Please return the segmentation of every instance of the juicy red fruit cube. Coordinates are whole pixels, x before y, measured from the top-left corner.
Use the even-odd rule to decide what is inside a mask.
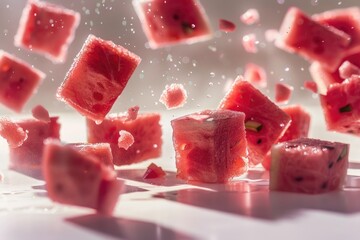
[[[131,76],[141,60],[140,58],[126,49],[111,42],[103,40],[90,34],[68,73],[64,81],[58,90],[57,95],[59,99],[65,102],[77,110],[81,114],[95,121],[101,122],[109,111],[118,97],[122,92]]]
[[[325,26],[311,19],[298,9],[292,6],[287,12],[280,30],[280,35],[278,38],[276,43],[278,47],[288,51],[297,53],[309,60],[319,62],[330,71],[335,70],[339,65],[342,57],[344,57],[344,51],[349,45],[351,41],[351,37],[347,34],[337,29],[330,26]]]
[[[87,155],[79,152],[72,147],[61,145],[57,140],[51,139],[47,139],[45,143],[43,161],[43,169],[48,195],[52,200],[60,203],[91,208],[96,209],[99,213],[111,215],[116,205],[119,196],[123,188],[123,182],[117,179],[115,171],[95,157],[91,155]]]
[[[247,168],[247,145],[245,135],[244,119],[245,117],[244,113],[226,110],[216,110],[214,111],[206,110],[201,112],[188,115],[172,120],[171,123],[173,130],[173,142],[176,153],[176,158],[177,176],[182,179],[190,181],[196,181],[214,183],[219,183],[226,182],[246,172]]]
[[[263,159],[272,146],[283,134],[288,127],[290,121],[290,117],[263,94],[248,82],[239,77],[233,84],[230,90],[223,99],[220,104],[219,108],[237,111],[245,113],[246,136],[249,153],[249,161],[251,165],[256,165],[263,161]]]
[[[224,19],[220,19],[219,22],[219,29],[222,31],[227,32],[231,32],[235,31],[236,27],[236,25],[232,22]]]
[[[277,83],[275,86],[275,102],[278,103],[282,103],[286,104],[289,100],[292,94],[293,88],[293,87],[283,83]]]
[[[146,171],[143,176],[144,179],[148,179],[159,178],[166,176],[166,174],[161,167],[160,167],[153,163],[151,163],[148,167]]]
[[[17,124],[9,119],[5,118],[0,118],[0,136],[1,136],[6,139],[10,148],[15,148],[21,146],[28,137],[26,131]]]
[[[328,90],[326,95],[320,95],[321,104],[325,118],[327,127],[330,130],[342,133],[346,133],[355,135],[360,136],[360,94],[359,96],[360,88],[360,76],[354,75],[352,77],[346,80],[340,84],[333,84]]]
[[[198,0],[184,0],[180,1],[176,0],[169,0],[165,1],[161,0],[136,0],[132,2],[142,24],[142,27],[147,37],[152,48],[157,48],[180,43],[193,43],[209,39],[212,35],[208,19],[203,8]]]
[[[7,107],[16,112],[21,112],[24,106],[29,100],[31,97],[37,90],[41,82],[45,76],[45,74],[36,69],[31,67],[30,65],[15,57],[5,52],[0,50],[0,102]]]
[[[24,8],[20,22],[19,28],[15,38],[15,45],[43,54],[47,57],[55,62],[63,62],[66,57],[68,47],[73,40],[75,31],[80,21],[80,14],[76,12],[57,5],[35,0],[29,0],[26,7]]]
[[[128,121],[126,115],[118,115],[112,114],[105,118],[101,124],[97,124],[93,121],[87,118],[87,139],[89,143],[99,143],[104,142],[110,144],[112,150],[114,165],[127,165],[158,157],[161,155],[162,141],[162,132],[160,122],[160,115],[156,113],[148,113],[146,114],[139,114],[135,120]],[[122,148],[119,148],[119,133],[122,129],[130,133],[134,139],[134,143],[126,150]]]

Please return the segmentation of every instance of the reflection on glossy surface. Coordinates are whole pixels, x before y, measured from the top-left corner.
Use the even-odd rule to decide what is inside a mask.
[[[134,240],[138,239],[157,240],[174,239],[185,240],[196,239],[183,233],[160,226],[156,224],[142,221],[122,218],[118,218],[99,215],[89,215],[71,218],[67,218],[66,221],[77,225],[81,227],[107,235],[116,238]]]

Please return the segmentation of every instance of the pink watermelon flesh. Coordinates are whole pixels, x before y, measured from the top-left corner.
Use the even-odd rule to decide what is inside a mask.
[[[135,105],[137,106],[130,107],[127,111],[127,120],[129,121],[134,120],[136,119],[140,108],[138,107],[140,106]]]
[[[93,121],[87,118],[87,138],[89,143],[99,143],[104,142],[110,144],[113,156],[114,165],[127,165],[153,158],[157,158],[161,156],[162,140],[162,132],[160,124],[160,115],[156,113],[149,113],[147,114],[139,114],[135,120],[131,121],[127,121],[127,116],[113,115],[106,117],[102,123],[98,125]],[[127,150],[118,147],[119,131],[124,130],[131,133],[135,141]]]
[[[166,174],[161,167],[160,167],[153,163],[151,163],[148,167],[146,171],[143,176],[144,179],[148,179],[159,178],[166,176]]]
[[[120,130],[119,132],[118,147],[126,150],[134,144],[134,138],[131,133],[130,133],[125,130]]]
[[[14,122],[19,126],[26,132],[28,137],[26,141],[20,146],[16,148],[9,148],[10,160],[10,168],[26,174],[35,175],[41,175],[41,170],[43,147],[43,141],[48,138],[53,138],[60,139],[60,125],[58,122],[58,117],[51,117],[48,123],[34,119],[27,119]]]
[[[133,1],[135,9],[142,24],[142,27],[147,37],[152,48],[157,48],[182,43],[193,43],[209,39],[212,35],[208,19],[204,10],[198,0],[184,0],[180,1],[176,0],[169,0],[165,1],[161,0],[142,0],[140,1]]]
[[[190,181],[196,181],[212,183],[220,183],[229,181],[234,177],[239,176],[247,171],[247,147],[244,122],[245,117],[244,113],[226,110],[216,110],[214,111],[206,110],[201,112],[188,115],[172,120],[171,123],[173,130],[173,142],[176,154],[176,158],[177,176],[182,179]]]
[[[349,146],[350,145],[336,142],[331,142],[314,139],[303,138],[277,144],[272,149],[272,157],[270,175],[270,190],[314,194],[322,193],[342,189],[345,178],[347,173]]]
[[[347,34],[337,29],[330,26],[325,26],[313,20],[307,16],[297,8],[291,7],[288,11],[283,21],[280,31],[280,35],[276,42],[277,46],[288,51],[297,53],[307,59],[313,61],[318,61],[327,69],[331,71],[335,70],[339,65],[341,60],[344,55],[344,50],[348,48],[352,38]]]
[[[187,97],[187,93],[183,85],[174,83],[170,85],[166,85],[166,86],[160,97],[159,101],[164,104],[167,109],[173,109],[181,107],[186,103]]]
[[[292,94],[293,88],[293,87],[283,83],[277,83],[275,86],[275,102],[277,103],[281,103],[286,104],[289,100]]]
[[[70,45],[74,38],[75,31],[80,21],[80,14],[71,10],[62,7],[57,5],[35,0],[29,0],[23,11],[18,31],[15,37],[15,45],[43,54],[47,57],[55,62],[63,62],[66,57],[68,46]]]
[[[339,74],[342,79],[346,79],[351,77],[353,75],[360,75],[360,68],[348,61],[346,61],[342,63],[342,64],[339,68]]]
[[[15,148],[19,147],[26,141],[28,137],[26,131],[17,124],[6,118],[0,118],[0,135],[7,140],[8,144],[10,148]]]
[[[224,32],[234,32],[236,28],[236,26],[233,22],[223,19],[219,19],[219,30],[223,31]]]
[[[239,77],[235,81],[230,90],[223,99],[220,104],[219,108],[224,109],[233,110],[245,113],[245,124],[250,126],[246,128],[246,136],[249,154],[249,161],[252,166],[256,165],[262,162],[264,157],[271,147],[283,134],[288,127],[290,121],[290,117],[263,94],[248,82]]]
[[[351,54],[360,52],[360,7],[350,7],[352,8],[338,9],[328,11],[318,14],[312,15],[312,19],[323,25],[331,26],[349,35],[351,39],[350,43],[346,50],[346,55],[351,55]]]
[[[311,116],[310,115],[304,108],[299,105],[293,105],[289,106],[285,106],[280,108],[291,117],[291,122],[288,128],[285,132],[283,136],[276,142],[278,143],[285,142],[291,140],[308,137],[308,132],[309,134]],[[269,151],[264,159],[262,163],[263,167],[267,170],[270,170],[271,162],[271,151]]]
[[[352,77],[346,80],[340,84],[333,84],[329,89],[326,95],[320,95],[321,104],[325,118],[328,130],[360,136],[360,76],[354,75]]]
[[[48,195],[52,200],[60,203],[91,208],[96,209],[99,213],[111,215],[116,205],[119,196],[122,191],[123,186],[123,182],[117,179],[116,173],[99,159],[90,155],[83,154],[77,151],[70,146],[61,145],[57,140],[51,139],[47,139],[45,143],[43,161],[43,169]]]
[[[110,146],[108,143],[99,143],[95,144],[83,143],[75,143],[71,144],[67,144],[82,154],[86,156],[90,156],[98,159],[98,161],[109,167],[113,169],[114,167],[113,162],[113,158]]]
[[[45,74],[36,69],[31,67],[30,65],[15,57],[5,52],[0,50],[0,103],[1,103],[10,109],[16,112],[21,112],[24,106],[29,100],[32,95],[36,92],[42,80],[45,76]]]
[[[267,77],[266,73],[264,69],[258,65],[252,63],[248,63],[247,65],[246,63],[244,74],[244,79],[255,85],[257,85],[261,87],[266,87],[267,85]]]
[[[33,117],[41,121],[48,122],[50,122],[50,118],[49,113],[42,105],[38,105],[36,106],[32,109],[32,113]]]
[[[101,122],[109,111],[118,97],[122,92],[135,69],[140,62],[140,58],[124,48],[109,41],[105,41],[90,34],[76,58],[71,68],[67,74],[64,81],[58,90],[57,97],[71,106],[81,114],[95,121]]]
[[[332,72],[327,70],[323,67],[322,67],[320,63],[314,62],[310,67],[310,72],[314,81],[316,82],[318,87],[319,93],[325,95],[327,91],[331,84],[338,83],[344,82],[344,78],[340,76],[340,64],[339,66],[336,70]],[[359,68],[360,68],[360,53],[358,53],[351,55],[347,56],[341,60],[341,64],[345,63],[343,62],[348,62]]]
[[[318,94],[318,90],[316,82],[310,80],[306,80],[305,82],[304,80],[304,88],[305,88],[312,92],[316,94],[317,92]]]

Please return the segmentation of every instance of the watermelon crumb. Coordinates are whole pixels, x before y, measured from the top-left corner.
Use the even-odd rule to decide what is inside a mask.
[[[259,13],[257,9],[248,9],[247,11],[240,16],[240,20],[245,24],[247,25],[251,25],[260,21],[260,17]]]
[[[305,82],[304,80],[304,88],[305,88],[309,90],[314,93],[318,93],[318,90],[316,82],[310,80],[306,80]]]
[[[121,130],[119,131],[118,146],[120,148],[122,148],[126,150],[133,145],[135,140],[134,139],[133,135],[129,132],[125,130]]]
[[[257,39],[255,34],[246,34],[248,35],[244,35],[242,39],[242,45],[245,51],[249,53],[257,53],[258,51],[256,44],[257,44]]]
[[[174,83],[170,85],[166,85],[164,90],[161,95],[159,101],[164,104],[167,109],[173,109],[181,107],[186,103],[187,97],[187,93],[183,85]]]
[[[236,26],[233,22],[223,19],[219,19],[219,29],[224,32],[231,32],[235,31],[236,27]]]
[[[276,83],[275,88],[275,102],[278,103],[284,104],[288,103],[289,100],[292,94],[293,88],[292,86],[282,83]]]
[[[1,116],[0,121],[0,135],[5,139],[6,139],[10,148],[17,148],[21,146],[27,139],[28,137],[27,133],[24,129],[14,122],[13,122],[9,119]]]
[[[275,29],[267,29],[265,32],[265,38],[267,42],[275,42],[279,35],[279,31]]]
[[[33,117],[41,121],[46,122],[50,122],[50,118],[49,113],[46,108],[45,109],[42,105],[38,105],[36,106],[32,109],[32,113]]]
[[[127,111],[127,119],[125,120],[129,121],[132,121],[136,119],[137,118],[140,107],[136,105],[137,106],[130,107]]]
[[[157,178],[161,178],[165,176],[166,176],[166,174],[161,167],[160,167],[153,163],[151,163],[146,170],[143,176],[143,179],[150,179]]]
[[[339,68],[339,74],[342,79],[346,79],[349,78],[353,75],[360,75],[360,68],[354,64],[348,61],[344,61]]]
[[[244,78],[247,82],[248,81],[253,84],[264,88],[265,87],[267,86],[267,76],[265,71],[264,68],[252,63],[249,63],[245,65]]]
[[[270,179],[269,183],[271,191],[281,191],[302,193],[311,194],[316,194],[340,190],[342,189],[344,184],[347,173],[349,150],[349,144],[325,141],[317,139],[302,138],[277,144],[272,148],[271,155],[272,156],[271,163]]]

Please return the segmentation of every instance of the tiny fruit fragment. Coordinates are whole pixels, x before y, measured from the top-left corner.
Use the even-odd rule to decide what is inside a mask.
[[[255,23],[259,22],[260,18],[260,17],[259,13],[257,9],[248,9],[247,11],[240,16],[240,19],[244,24],[251,25]]]
[[[21,146],[28,137],[27,132],[17,124],[9,119],[7,118],[1,117],[0,120],[0,135],[7,140],[8,144],[10,148],[16,148]]]
[[[249,53],[257,53],[258,51],[256,44],[257,40],[256,35],[251,33],[251,34],[244,35],[242,39],[242,45],[245,51]]]
[[[186,103],[187,97],[187,93],[183,85],[174,83],[170,85],[166,85],[166,86],[160,97],[159,101],[164,104],[167,109],[173,109],[181,107]]]
[[[146,170],[146,171],[143,176],[143,179],[150,179],[157,178],[161,178],[165,176],[166,176],[166,174],[161,167],[160,167],[153,163],[151,163]]]
[[[348,61],[344,61],[339,68],[339,74],[342,79],[346,79],[351,77],[353,75],[360,75],[360,67],[359,67],[352,63]]]
[[[31,112],[32,112],[33,117],[41,121],[48,122],[50,122],[50,118],[49,113],[42,105],[38,105],[34,107]]]
[[[136,119],[140,108],[138,107],[140,106],[132,106],[134,107],[130,107],[127,111],[127,121],[131,121]]]
[[[219,29],[224,32],[231,32],[235,31],[236,27],[236,25],[232,22],[224,19],[220,19],[219,22]]]
[[[267,76],[265,71],[264,68],[263,68],[258,65],[251,63],[247,63],[249,64],[246,64],[244,72],[244,79],[255,85],[262,87],[266,87],[267,85]]]
[[[293,88],[293,87],[283,83],[276,83],[275,88],[275,102],[278,103],[286,104],[289,100],[292,94]]]
[[[122,148],[126,150],[133,145],[135,141],[133,135],[129,132],[125,130],[121,130],[119,131],[118,146],[120,148]]]

